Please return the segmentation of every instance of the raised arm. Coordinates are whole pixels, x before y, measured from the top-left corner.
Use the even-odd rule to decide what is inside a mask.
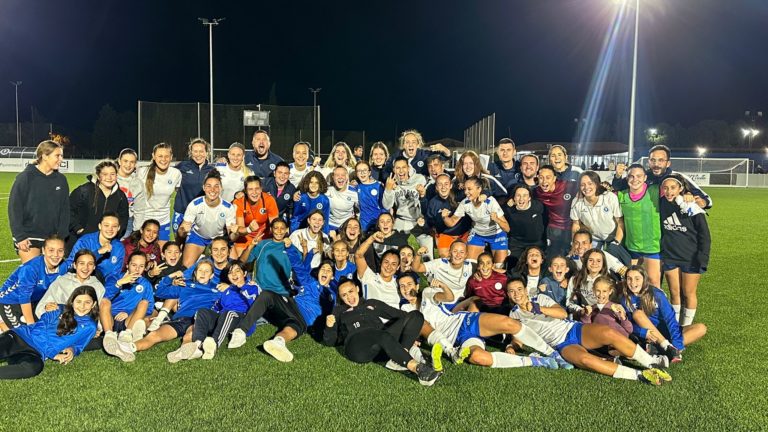
[[[381,232],[377,231],[366,239],[358,248],[358,249],[355,253],[355,260],[356,270],[358,278],[362,278],[368,268],[367,262],[365,258],[365,254],[374,242],[381,242],[384,240],[384,236]]]

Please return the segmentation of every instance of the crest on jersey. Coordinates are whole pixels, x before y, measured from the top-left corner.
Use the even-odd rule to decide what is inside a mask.
[[[347,201],[351,201],[351,197],[347,196],[346,200],[347,198]]]
[[[265,208],[261,208],[259,211],[259,213],[263,215],[264,214],[266,214],[266,210]]]
[[[371,195],[376,196],[378,193],[379,192],[375,189],[371,189],[371,192],[370,190]]]
[[[289,200],[290,198],[290,194],[286,193],[285,195],[284,193],[283,199],[285,200]]]
[[[603,208],[604,212],[608,213],[610,211],[609,206],[608,208],[607,206]]]
[[[118,257],[116,256],[112,256],[110,261],[111,261],[112,264],[117,264],[118,260]]]
[[[566,200],[567,201],[571,199],[571,195],[567,193],[563,196],[564,200]]]
[[[142,293],[144,290],[144,286],[140,284],[139,283],[136,287],[136,292],[138,293]]]
[[[418,161],[417,164],[417,166],[422,167],[424,166],[424,162],[422,161]]]
[[[497,290],[501,290],[502,288],[502,284],[500,282],[496,282],[498,283],[495,283],[494,288]]]
[[[222,218],[226,217],[225,216],[225,215],[223,212],[218,215]]]
[[[274,163],[269,165],[270,170],[273,170],[273,172],[276,166]]]
[[[318,203],[316,207],[318,208],[316,209],[321,209],[323,208],[323,204],[322,203]]]
[[[167,181],[170,186],[172,184],[172,180],[168,179],[170,180]]]

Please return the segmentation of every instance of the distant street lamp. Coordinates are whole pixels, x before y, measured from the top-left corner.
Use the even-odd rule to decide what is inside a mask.
[[[697,149],[700,161],[700,167],[699,172],[702,172],[703,168],[703,158],[707,151],[708,150],[704,147],[698,146]]]
[[[21,142],[20,138],[19,115],[18,91],[18,87],[22,84],[22,81],[12,81],[9,83],[15,87],[15,98],[16,106],[15,104],[16,112],[16,128],[17,144],[16,142],[17,147],[20,147],[20,142]]]
[[[319,137],[320,139],[320,125],[318,113],[317,99],[317,95],[323,88],[309,88],[309,91],[313,93],[313,143],[315,147],[315,156],[319,156],[320,150]]]

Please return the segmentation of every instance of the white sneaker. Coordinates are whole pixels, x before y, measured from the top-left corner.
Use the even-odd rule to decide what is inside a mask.
[[[147,329],[148,332],[150,332],[158,330],[160,326],[164,323],[168,321],[168,312],[161,310],[158,314],[152,321]]]
[[[390,359],[385,365],[385,368],[395,371],[401,372],[402,371],[408,371],[407,367],[404,367],[397,363],[393,360]]]
[[[136,342],[140,340],[145,336],[146,332],[146,324],[142,318],[134,323],[131,330],[132,334],[132,342]]]
[[[238,328],[234,330],[231,334],[230,340],[227,346],[228,349],[235,349],[241,347],[245,344],[246,340],[246,335],[243,330]]]
[[[127,329],[120,332],[117,338],[117,340],[124,343],[128,343],[133,342],[133,335],[132,330],[128,329]]]
[[[410,356],[418,363],[422,363],[424,361],[422,349],[418,346],[414,345],[410,348],[409,352]]]
[[[202,350],[198,348],[195,351],[187,360],[194,360],[202,358],[202,357],[204,354]]]
[[[278,360],[282,362],[291,362],[293,359],[293,354],[288,350],[283,342],[277,340],[277,338],[275,338],[264,342],[263,347],[266,352]]]
[[[217,349],[217,345],[215,340],[211,337],[206,337],[202,345],[202,359],[207,360],[213,359],[215,355]]]
[[[124,362],[133,362],[135,359],[135,354],[131,350],[125,349],[119,341],[117,337],[114,332],[108,332],[105,336],[103,340],[103,347],[107,354],[118,357]]]
[[[167,360],[171,363],[176,363],[182,360],[187,360],[192,358],[195,353],[198,349],[197,343],[193,342],[183,343],[180,348],[167,354]]]

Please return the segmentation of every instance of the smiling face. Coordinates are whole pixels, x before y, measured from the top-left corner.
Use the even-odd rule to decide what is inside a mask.
[[[387,156],[384,150],[380,148],[374,148],[371,152],[371,163],[376,166],[381,167],[386,163]]]
[[[322,230],[324,222],[324,217],[319,213],[313,213],[308,219],[308,227],[310,231],[314,234],[318,233]]]
[[[531,270],[540,269],[543,259],[542,253],[538,249],[530,249],[527,255],[526,261],[529,271]]]
[[[379,231],[380,231],[385,235],[392,233],[394,221],[391,215],[387,213],[383,213],[378,219],[377,226]]]
[[[664,197],[670,202],[672,202],[682,193],[683,189],[680,183],[676,179],[672,178],[667,178],[662,184],[662,189]]]
[[[539,167],[538,160],[534,157],[528,156],[524,156],[521,160],[521,165],[520,169],[525,179],[533,179],[536,175]]]
[[[556,177],[554,172],[550,169],[540,169],[538,175],[539,180],[539,184],[541,188],[544,192],[551,192],[555,190],[556,184]]]
[[[104,217],[99,225],[99,230],[100,234],[103,238],[107,240],[111,240],[115,238],[118,233],[120,228],[119,219],[113,216],[108,216]]]
[[[257,132],[253,135],[252,142],[252,146],[257,157],[264,157],[269,151],[271,146],[269,137],[266,133],[262,132]]]
[[[128,273],[134,276],[140,276],[144,271],[146,267],[147,261],[145,256],[141,255],[135,255],[131,257],[131,258],[128,264],[127,269]]]
[[[445,172],[443,160],[436,158],[429,161],[428,166],[428,171],[431,178],[436,179],[441,174]]]
[[[525,286],[521,281],[517,280],[513,280],[508,283],[506,287],[506,292],[509,299],[511,301],[516,305],[523,305],[529,303],[529,298],[527,290]]]
[[[611,285],[605,282],[601,281],[593,284],[593,293],[596,297],[597,303],[602,305],[606,304],[610,301],[610,297],[613,292]]]
[[[244,152],[241,148],[237,147],[233,147],[228,150],[227,157],[231,169],[236,170],[241,169],[244,158]]]
[[[418,292],[418,287],[412,276],[401,276],[398,280],[398,288],[400,293],[402,297],[411,303],[414,301],[416,296]]]
[[[403,160],[397,160],[394,165],[394,169],[395,179],[399,182],[404,182],[408,180],[410,175],[410,166],[407,161]]]
[[[383,258],[381,263],[380,274],[383,278],[388,279],[394,275],[398,269],[400,262],[398,255],[394,254],[386,254]]]
[[[337,263],[341,263],[346,262],[349,258],[349,249],[346,243],[339,241],[340,242],[335,242],[332,248],[332,252],[334,259]]]
[[[317,176],[313,176],[309,179],[308,186],[308,193],[312,195],[316,195],[319,194],[321,186],[320,187],[320,182]]]
[[[577,256],[580,257],[584,255],[591,247],[592,243],[591,235],[585,233],[581,233],[575,235],[572,240],[572,248]]]
[[[159,226],[153,223],[147,223],[141,230],[141,239],[144,243],[148,245],[153,243],[157,240],[159,232]]]
[[[415,157],[416,154],[419,147],[419,141],[418,137],[414,134],[408,134],[403,137],[403,144],[402,149],[405,156],[409,159]]]
[[[476,181],[470,180],[466,181],[464,186],[466,198],[472,201],[476,201],[482,193],[482,188],[478,185]]]
[[[550,164],[554,166],[557,171],[561,171],[565,170],[566,166],[567,158],[563,150],[559,147],[553,147],[549,153],[549,160]]]
[[[203,186],[203,190],[205,194],[205,198],[210,202],[218,201],[221,191],[221,181],[216,178],[207,178]]]
[[[207,146],[203,143],[196,143],[191,146],[190,154],[191,152],[191,158],[196,164],[201,165],[205,163],[207,159],[208,155],[207,150]]]
[[[627,179],[629,190],[634,193],[639,193],[644,186],[647,178],[645,171],[639,167],[632,167],[628,172]]]
[[[63,159],[63,150],[61,147],[56,147],[51,153],[42,156],[41,161],[39,165],[50,170],[58,170],[59,167]]]
[[[131,175],[135,170],[136,165],[137,161],[137,156],[129,152],[125,152],[119,159],[119,174],[123,177],[127,177]]]
[[[332,266],[326,262],[319,267],[318,272],[318,281],[321,286],[328,286],[333,279],[334,273]]]
[[[521,187],[515,190],[514,199],[515,206],[519,208],[524,209],[528,207],[531,201],[531,197],[530,192],[526,187]]]
[[[345,166],[348,164],[349,160],[348,154],[346,148],[342,145],[337,145],[333,151],[333,158],[335,166]]]
[[[112,189],[117,181],[117,172],[114,167],[110,166],[105,166],[99,171],[98,178],[99,184],[107,189]]]
[[[166,249],[162,254],[164,261],[171,266],[175,266],[178,263],[181,256],[181,251],[178,245],[169,245]]]
[[[447,176],[441,176],[437,178],[435,185],[435,190],[442,199],[446,199],[448,197],[452,187],[451,179]]]
[[[276,223],[272,226],[272,236],[274,241],[283,241],[288,233],[288,227],[285,222],[281,221]]]
[[[341,284],[338,288],[338,294],[343,303],[351,307],[355,307],[359,304],[360,298],[359,291],[356,285],[352,282],[347,281]]]
[[[215,240],[210,244],[211,257],[213,261],[217,266],[221,267],[228,262],[229,251],[229,247],[226,241],[222,240]]]
[[[75,270],[76,275],[79,280],[84,281],[88,279],[92,275],[95,268],[95,261],[93,256],[85,254],[77,258],[73,266]]]
[[[153,153],[153,160],[156,166],[159,171],[164,172],[169,168],[172,158],[172,153],[170,149],[166,148],[157,148]]]
[[[461,166],[465,176],[469,177],[475,175],[476,175],[476,169],[475,164],[473,158],[465,154],[462,158]]]
[[[450,252],[450,263],[454,266],[458,266],[463,265],[467,255],[467,247],[465,243],[457,241],[451,244],[449,254]]]
[[[568,269],[567,263],[565,259],[561,257],[556,257],[550,262],[549,270],[551,274],[555,281],[560,282],[564,280],[567,273]]]
[[[63,240],[49,240],[45,242],[42,252],[46,265],[51,269],[56,268],[60,264],[64,257],[65,249],[65,245]]]
[[[354,241],[359,237],[361,230],[361,226],[359,221],[355,219],[351,219],[347,224],[345,231],[345,234],[348,240]]]
[[[598,252],[592,252],[587,259],[587,270],[590,276],[594,276],[600,273],[603,267],[603,262],[604,262],[602,254]]]
[[[333,178],[334,186],[339,190],[343,190],[347,185],[349,181],[349,177],[347,169],[345,167],[339,166],[334,169],[333,174]]]
[[[229,268],[228,274],[228,278],[231,284],[240,287],[244,285],[245,281],[245,274],[239,265],[234,265]]]
[[[274,170],[275,181],[278,186],[283,186],[289,181],[290,171],[289,167],[283,166],[279,166]]]
[[[93,308],[95,303],[91,296],[86,294],[82,294],[75,297],[72,304],[74,313],[78,316],[85,316],[89,314]]]
[[[255,204],[259,201],[261,197],[262,189],[261,182],[256,180],[247,182],[245,189],[245,192],[250,202]]]
[[[358,163],[355,169],[355,173],[359,181],[364,184],[370,180],[371,171],[370,166],[366,163]]]
[[[589,176],[583,175],[580,180],[580,191],[585,198],[591,198],[595,196],[597,191],[597,186],[592,180]]]
[[[293,156],[294,164],[298,166],[305,166],[308,160],[309,154],[309,147],[305,144],[296,144],[293,149]]]
[[[491,256],[485,255],[481,255],[478,260],[478,264],[477,269],[478,273],[485,279],[489,278],[493,271],[493,261]]]
[[[401,266],[408,268],[412,265],[414,257],[414,253],[412,249],[408,248],[404,248],[399,251],[400,261]]]
[[[649,167],[653,174],[658,177],[664,174],[666,170],[671,164],[666,152],[662,150],[657,150],[649,153]]]
[[[630,290],[633,294],[638,295],[642,289],[644,284],[644,280],[643,276],[639,271],[635,270],[628,270],[625,276],[627,285]]]

